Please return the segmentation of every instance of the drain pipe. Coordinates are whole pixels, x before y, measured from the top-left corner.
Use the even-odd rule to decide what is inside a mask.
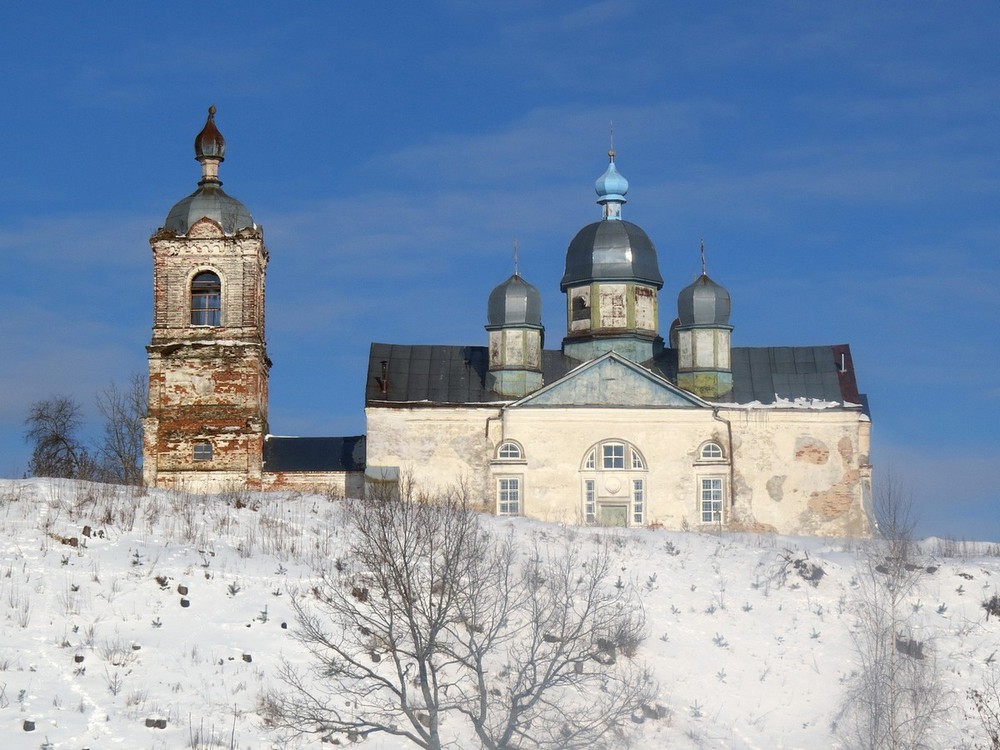
[[[730,497],[730,503],[731,507],[735,506],[736,496],[735,471],[735,458],[733,444],[733,435],[731,421],[720,416],[718,406],[712,408],[713,416],[714,419],[726,424],[728,445],[727,446],[729,461]]]

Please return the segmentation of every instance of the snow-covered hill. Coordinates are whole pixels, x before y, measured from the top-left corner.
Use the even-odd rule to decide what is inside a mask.
[[[0,747],[11,750],[47,748],[235,748],[251,750],[324,746],[317,737],[281,745],[260,722],[255,708],[262,689],[272,684],[280,657],[304,664],[305,650],[290,636],[295,625],[289,600],[295,590],[306,590],[349,551],[339,503],[317,495],[232,495],[210,498],[54,480],[0,481]],[[638,656],[653,668],[668,715],[636,724],[636,748],[839,748],[833,727],[858,660],[852,637],[862,585],[858,542],[742,534],[676,533],[650,529],[618,530],[567,528],[525,520],[489,518],[484,523],[514,530],[529,550],[534,536],[592,546],[609,536],[621,578],[639,588],[650,632]],[[939,672],[950,708],[935,725],[932,747],[958,748],[985,742],[966,692],[982,686],[996,668],[1000,622],[987,618],[982,603],[1000,590],[998,546],[924,541],[927,569],[905,606],[907,636],[922,643],[926,660]],[[400,740],[375,735],[357,747],[407,748]],[[458,734],[458,747],[476,748],[472,735]]]

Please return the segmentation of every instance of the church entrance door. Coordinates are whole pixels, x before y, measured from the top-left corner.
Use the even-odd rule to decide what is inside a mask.
[[[627,526],[628,512],[628,506],[616,504],[602,504],[599,505],[600,521],[601,525],[621,527]]]

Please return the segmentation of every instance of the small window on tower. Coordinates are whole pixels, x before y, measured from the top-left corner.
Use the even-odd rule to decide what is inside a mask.
[[[191,324],[197,326],[211,326],[216,327],[221,325],[221,282],[219,276],[215,273],[206,271],[197,274],[192,281],[191,290]]]
[[[202,442],[198,443],[195,443],[193,449],[193,461],[210,461],[213,457],[213,452],[212,445],[207,442]]]

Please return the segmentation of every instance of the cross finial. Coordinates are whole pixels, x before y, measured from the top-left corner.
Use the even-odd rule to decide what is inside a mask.
[[[700,247],[702,276],[706,276],[706,268],[705,249],[705,245],[704,240],[702,237]]]
[[[513,243],[513,253],[514,271],[514,275],[519,277],[518,262],[518,247],[517,240],[518,239],[514,238]]]
[[[613,121],[609,121],[609,132],[610,146],[608,154],[611,161],[613,162],[615,157],[614,140],[614,134]]]

